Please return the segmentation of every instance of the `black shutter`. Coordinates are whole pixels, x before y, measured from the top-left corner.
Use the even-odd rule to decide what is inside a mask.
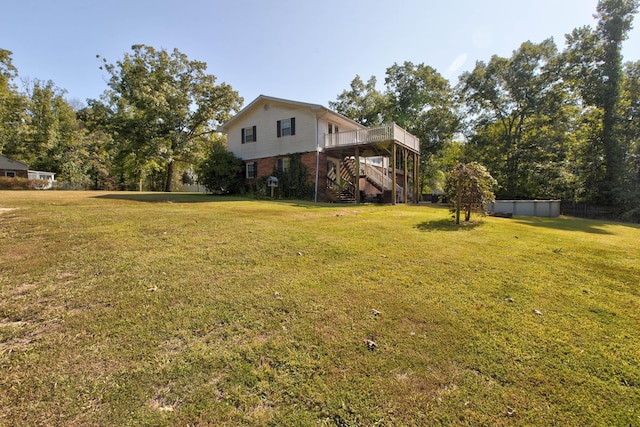
[[[281,122],[279,119],[277,122],[277,137],[281,137]]]
[[[258,163],[256,162],[254,162],[254,178],[257,178],[258,176]]]
[[[242,128],[241,133],[241,143],[244,144],[245,142],[245,130],[246,129]]]
[[[257,140],[256,129],[257,131],[257,126],[253,126],[253,142],[256,142]]]
[[[291,135],[295,135],[295,118],[291,118]]]

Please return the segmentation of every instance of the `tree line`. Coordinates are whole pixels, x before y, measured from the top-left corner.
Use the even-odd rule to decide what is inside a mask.
[[[378,89],[376,76],[372,76],[366,82],[358,75],[330,106],[366,126],[394,121],[421,139],[421,187],[424,191],[443,192],[447,175],[458,162],[477,162],[485,166],[498,183],[495,197],[505,199],[558,199],[614,206],[620,216],[640,222],[640,61],[623,63],[621,50],[638,8],[637,0],[600,0],[596,10],[597,26],[577,28],[567,35],[564,50],[560,50],[552,38],[538,43],[524,42],[508,57],[492,56],[488,62],[479,61],[471,71],[463,73],[454,87],[429,65],[406,62],[387,68],[383,91]]]
[[[56,87],[53,82],[33,81],[23,82],[21,91],[15,81],[18,74],[11,61],[11,51],[0,49],[0,153],[29,164],[31,168],[56,172],[59,179],[92,189],[141,189],[171,191],[176,182],[190,183],[194,176],[194,166],[203,162],[212,145],[223,143],[222,137],[215,132],[216,128],[240,109],[244,99],[226,83],[217,84],[215,76],[206,73],[206,63],[192,60],[176,49],[170,52],[143,45],[133,45],[131,51],[114,64],[103,58],[100,68],[108,73],[107,87],[99,99],[89,99],[87,107],[75,109],[64,99],[65,91]]]
[[[381,90],[374,75],[365,81],[357,75],[329,107],[368,127],[394,121],[421,139],[421,187],[423,192],[442,192],[447,174],[457,162],[482,164],[498,182],[497,198],[549,198],[596,203],[615,207],[621,215],[640,221],[640,61],[624,63],[621,50],[638,9],[638,0],[599,0],[596,11],[597,25],[578,28],[569,33],[561,50],[552,38],[538,43],[524,42],[508,57],[493,56],[487,61],[479,61],[471,71],[462,74],[454,86],[429,65],[406,62],[388,67]],[[91,189],[141,189],[171,191],[176,182],[190,183],[199,165],[217,165],[208,157],[219,155],[225,139],[214,130],[242,107],[243,99],[226,83],[218,84],[203,62],[191,60],[176,49],[171,52],[137,44],[114,64],[100,57],[101,67],[108,75],[107,87],[98,99],[87,100],[87,107],[75,107],[64,98],[66,93],[50,81],[24,81],[18,86],[18,72],[11,62],[11,51],[0,49],[0,153],[29,164],[31,168],[56,172],[60,179]]]

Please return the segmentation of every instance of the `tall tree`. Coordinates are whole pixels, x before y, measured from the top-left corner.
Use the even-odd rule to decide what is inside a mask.
[[[145,173],[164,168],[165,172],[165,191],[171,191],[173,182],[176,162],[191,162],[195,152],[201,151],[201,147],[198,143],[202,136],[214,132],[218,124],[230,118],[232,111],[238,111],[244,100],[226,83],[216,84],[216,77],[206,73],[207,66],[204,62],[189,60],[186,55],[175,49],[170,53],[165,50],[157,50],[150,46],[134,45],[131,53],[126,53],[123,59],[113,64],[104,63],[106,71],[110,74],[109,89],[103,97],[112,108],[112,128],[116,130],[116,138],[121,144],[121,160],[127,169],[140,177]]]
[[[539,190],[534,186],[536,169],[531,166],[537,166],[539,171],[563,159],[564,153],[557,150],[559,140],[566,134],[566,126],[560,126],[570,120],[564,107],[567,103],[566,94],[562,84],[556,46],[551,38],[538,44],[526,42],[508,58],[493,56],[488,63],[478,62],[473,70],[462,75],[458,87],[458,92],[467,109],[466,114],[470,130],[469,137],[470,147],[500,180],[502,185],[501,195],[505,197],[532,197]],[[539,132],[541,127],[547,131],[543,136]]]
[[[368,127],[382,125],[383,117],[383,112],[386,108],[386,100],[382,93],[376,88],[377,80],[375,76],[371,76],[369,80],[365,84],[357,74],[350,84],[350,90],[345,90],[337,97],[337,101],[329,103],[330,108],[342,114],[363,125]]]
[[[366,126],[375,126],[384,123],[394,122],[403,127],[420,139],[421,161],[421,187],[426,185],[435,178],[429,174],[436,171],[429,167],[430,158],[441,149],[446,142],[451,141],[459,126],[459,122],[455,109],[452,91],[448,81],[441,76],[434,68],[421,64],[414,64],[407,61],[400,65],[394,64],[386,70],[384,93],[377,90],[375,77],[371,77],[366,84],[357,75],[351,83],[351,89],[340,94],[336,102],[330,102],[330,107]]]
[[[585,27],[573,31],[567,38],[567,75],[576,86],[586,105],[594,106],[602,111],[602,123],[600,137],[593,140],[602,143],[603,163],[604,172],[601,180],[598,184],[601,201],[618,206],[624,198],[625,188],[625,156],[628,151],[620,137],[620,123],[619,108],[622,73],[622,61],[621,46],[632,26],[633,18],[638,9],[638,0],[599,0],[597,8],[598,23],[595,30]]]
[[[12,82],[18,75],[17,69],[13,66],[11,57],[12,52],[0,48],[0,153],[3,153],[6,145],[16,145],[20,138],[20,134],[24,131],[24,127],[26,108],[26,100],[18,91],[17,86]]]
[[[621,136],[624,140],[624,145],[630,150],[628,155],[630,202],[630,210],[635,211],[634,216],[636,222],[640,222],[640,61],[626,63],[624,70],[624,78],[621,86],[620,115],[622,121],[621,130],[622,128]]]
[[[386,115],[388,121],[394,121],[421,139],[421,156],[425,161],[432,155],[439,151],[446,141],[450,141],[459,128],[459,122],[454,110],[453,93],[448,81],[433,68],[423,64],[416,65],[406,60],[402,65],[395,64],[387,69],[385,81],[388,110]]]

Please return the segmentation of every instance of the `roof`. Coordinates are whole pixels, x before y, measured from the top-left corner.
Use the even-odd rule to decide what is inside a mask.
[[[246,114],[254,107],[262,102],[270,102],[296,106],[309,109],[317,114],[324,113],[329,113],[338,116],[343,119],[350,122],[359,127],[364,128],[364,126],[341,114],[333,111],[319,104],[308,103],[274,97],[264,95],[260,95],[241,110],[233,117],[222,125],[218,127],[217,131],[219,132],[226,133],[228,129],[233,123],[235,121]]]
[[[24,166],[24,169],[28,169],[28,164],[23,162],[11,159],[8,157],[2,154],[0,154],[0,160],[4,159],[6,163],[16,163],[21,165]]]

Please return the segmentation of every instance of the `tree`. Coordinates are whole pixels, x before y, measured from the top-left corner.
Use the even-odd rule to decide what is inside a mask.
[[[626,63],[624,70],[624,76],[621,88],[621,96],[619,105],[621,121],[621,137],[625,146],[629,148],[627,164],[629,171],[628,175],[629,179],[629,194],[626,198],[629,202],[625,209],[625,216],[640,223],[640,61]]]
[[[407,61],[400,65],[396,64],[386,69],[385,91],[381,92],[376,89],[376,79],[372,76],[365,85],[357,75],[351,83],[351,90],[342,92],[336,102],[330,103],[331,108],[364,125],[371,126],[394,122],[406,129],[420,139],[421,161],[421,188],[435,178],[427,175],[432,169],[428,167],[431,156],[441,150],[444,144],[452,140],[459,127],[459,121],[455,110],[453,94],[449,82],[440,75],[434,68],[421,64],[416,65]]]
[[[466,163],[460,162],[456,164],[447,177],[445,191],[449,199],[453,201],[455,212],[455,220],[456,224],[460,224],[460,216],[461,210],[465,210],[465,222],[470,220],[472,210],[476,209],[480,209],[484,212],[488,203],[494,200],[493,188],[497,185],[496,181],[486,169],[485,167],[476,162]]]
[[[4,152],[7,145],[16,145],[20,139],[20,136],[24,130],[24,125],[26,118],[26,100],[19,92],[13,81],[18,75],[17,69],[13,66],[11,58],[12,52],[4,49],[0,49],[0,153]]]
[[[506,197],[531,197],[541,193],[540,188],[536,184],[542,171],[554,168],[565,160],[565,153],[557,148],[564,146],[563,138],[570,129],[572,117],[568,106],[570,102],[560,76],[560,65],[555,44],[551,38],[538,44],[526,42],[508,58],[493,56],[488,63],[478,62],[473,70],[462,75],[458,87],[458,94],[467,107],[466,115],[471,131],[468,136],[470,149],[495,171],[504,185],[502,193]],[[545,129],[544,135],[540,133],[540,129]]]
[[[345,90],[338,96],[336,102],[329,102],[329,107],[340,113],[365,126],[371,127],[381,125],[383,121],[386,99],[376,88],[377,79],[372,75],[366,84],[361,80],[360,76],[357,75],[351,82],[349,91]]]
[[[65,91],[59,88],[51,81],[32,80],[24,82],[26,95],[22,104],[24,109],[19,137],[8,141],[4,148],[6,153],[29,164],[32,169],[51,171],[57,173],[60,179],[80,183],[85,182],[86,151],[80,134],[76,115],[71,106],[64,100]]]
[[[408,130],[419,138],[421,142],[421,156],[425,161],[440,150],[445,142],[450,141],[459,128],[459,121],[454,109],[454,102],[453,93],[448,81],[433,68],[423,64],[416,65],[406,60],[402,65],[395,64],[387,69],[385,81],[388,110],[386,114],[387,121],[393,121]]]
[[[622,63],[621,46],[632,26],[633,16],[638,10],[638,0],[599,0],[597,8],[598,23],[595,30],[585,27],[573,31],[567,38],[566,64],[568,80],[572,82],[586,105],[602,110],[602,124],[599,136],[591,140],[602,145],[603,162],[601,166],[604,170],[598,183],[598,193],[602,202],[613,205],[620,205],[625,197],[625,159],[629,149],[621,138],[621,120],[619,107],[622,76]]]
[[[219,139],[215,139],[211,145],[210,151],[204,160],[199,165],[196,171],[198,178],[198,182],[206,187],[210,192],[220,194],[233,194],[241,191],[243,184],[243,164],[242,159],[238,158],[232,153],[227,151],[224,140]]]
[[[146,175],[164,168],[165,174],[165,191],[171,191],[175,173],[176,162],[193,162],[202,148],[202,137],[215,131],[217,125],[229,119],[232,112],[240,110],[243,100],[227,83],[217,85],[215,76],[206,73],[207,63],[189,60],[186,55],[175,49],[170,53],[165,50],[157,50],[150,46],[134,45],[131,53],[126,53],[123,59],[115,64],[104,63],[105,70],[110,74],[109,89],[103,97],[112,109],[111,128],[115,131],[114,136],[120,146],[119,159],[126,172],[140,180]]]

